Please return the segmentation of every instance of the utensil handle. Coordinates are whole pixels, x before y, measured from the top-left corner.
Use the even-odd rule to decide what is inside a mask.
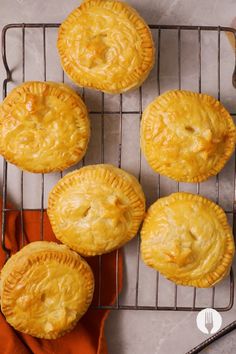
[[[185,354],[195,354],[199,353],[210,344],[220,338],[227,334],[236,329],[236,321],[234,321],[228,325],[221,330],[201,343],[197,346],[192,349]]]

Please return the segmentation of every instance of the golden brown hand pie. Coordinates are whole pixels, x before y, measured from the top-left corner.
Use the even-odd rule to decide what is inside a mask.
[[[217,283],[229,273],[230,268],[234,254],[234,242],[232,232],[224,212],[218,205],[207,199],[201,196],[188,193],[175,193],[171,195],[160,199],[151,206],[148,211],[141,232],[141,250],[143,261],[148,265],[156,269],[167,278],[178,284],[199,287],[210,287]]]
[[[77,322],[87,310],[92,300],[94,288],[94,280],[92,271],[86,261],[82,259],[79,255],[64,245],[59,245],[52,242],[41,241],[30,243],[9,259],[1,271],[0,286],[1,309],[7,321],[17,330],[39,338],[54,339],[61,336],[73,329]]]
[[[154,64],[154,50],[152,36],[148,27],[144,21],[133,8],[122,2],[110,0],[86,0],[79,7],[70,14],[60,27],[57,44],[63,69],[72,80],[80,86],[94,88],[109,93],[118,93],[123,92],[141,85],[148,75]]]
[[[141,144],[142,150],[149,164],[155,171],[178,181],[189,182],[200,182],[218,173],[223,167],[232,154],[235,148],[235,126],[231,117],[221,103],[210,96],[186,91],[169,91],[155,99],[145,110],[143,114],[141,126]]]
[[[57,238],[71,248],[83,255],[91,256],[109,252],[121,246],[135,236],[143,219],[145,211],[145,198],[141,187],[136,178],[126,172],[111,165],[95,165],[87,166],[68,174],[59,181],[50,193],[47,212],[54,232]]]
[[[6,160],[14,164],[23,170],[40,173],[63,170],[68,167],[75,164],[81,160],[86,151],[90,134],[90,130],[87,110],[85,105],[81,99],[74,91],[64,84],[49,82],[27,82],[13,89],[0,106],[0,153],[4,156]]]

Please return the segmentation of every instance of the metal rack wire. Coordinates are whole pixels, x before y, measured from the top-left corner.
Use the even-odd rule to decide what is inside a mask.
[[[102,296],[101,292],[102,274],[101,272],[103,256],[99,257],[98,264],[99,264],[98,289],[98,302],[96,306],[99,309],[106,309],[153,310],[198,311],[205,307],[197,306],[197,289],[193,288],[191,299],[191,305],[179,305],[179,286],[173,287],[173,303],[166,305],[159,304],[159,286],[160,276],[156,272],[155,283],[155,296],[154,303],[145,305],[140,304],[139,300],[140,294],[140,255],[139,251],[140,243],[140,239],[138,236],[136,245],[137,251],[135,257],[136,266],[134,275],[135,279],[134,300],[131,304],[121,303],[120,296],[118,292],[119,286],[118,262],[120,249],[116,251],[116,294],[117,299],[114,305],[110,305],[101,303]],[[177,31],[178,67],[178,89],[182,88],[181,76],[182,66],[181,62],[182,38],[183,31],[193,31],[197,33],[198,41],[198,47],[195,52],[198,58],[198,91],[202,92],[202,76],[201,72],[202,56],[201,38],[203,31],[215,33],[217,37],[217,94],[219,101],[221,97],[221,75],[220,71],[221,61],[221,33],[226,32],[231,33],[236,40],[236,30],[226,27],[200,26],[184,26],[150,25],[151,30],[154,32],[157,40],[157,52],[156,56],[157,64],[156,68],[157,88],[157,94],[161,94],[161,77],[160,73],[161,51],[161,39],[164,32],[170,30]],[[3,82],[3,98],[6,98],[8,83],[12,81],[12,72],[8,65],[7,52],[7,32],[12,29],[16,29],[21,32],[21,46],[22,68],[21,81],[25,82],[25,70],[26,66],[25,51],[25,34],[28,29],[40,29],[43,43],[43,77],[46,82],[47,78],[47,58],[46,45],[48,31],[53,28],[58,28],[60,24],[54,23],[19,23],[6,25],[2,32],[2,54],[3,62],[6,72],[6,78]],[[98,114],[101,118],[101,143],[100,162],[104,163],[104,118],[106,114],[117,116],[119,120],[118,162],[118,166],[122,167],[122,142],[123,120],[123,115],[136,115],[141,118],[143,107],[142,92],[142,86],[139,90],[139,103],[137,109],[133,110],[123,110],[123,99],[124,95],[119,95],[119,109],[110,111],[105,109],[104,94],[101,92],[101,110],[90,111],[90,115],[92,119]],[[24,228],[24,212],[28,209],[24,207],[24,173],[21,171],[20,180],[20,207],[14,209],[7,207],[8,193],[7,194],[8,184],[8,165],[6,161],[3,162],[3,188],[2,190],[3,200],[1,234],[1,245],[6,254],[9,258],[9,251],[6,246],[5,238],[6,220],[7,213],[17,209],[20,214],[21,225],[22,245],[25,243]],[[211,295],[206,292],[206,296],[210,297],[210,306],[220,311],[227,311],[232,308],[234,299],[234,279],[233,270],[231,270],[228,283],[228,300],[227,305],[221,306],[215,306],[215,286],[211,291]],[[39,239],[43,240],[44,236],[43,222],[44,218],[45,178],[43,174],[41,176],[41,206],[39,210],[41,214],[41,223]],[[225,211],[232,216],[233,222],[233,230],[235,235],[236,217],[236,192],[235,185],[236,177],[234,173],[234,188],[232,191],[234,198],[232,209]],[[216,180],[216,202],[218,202],[220,190],[219,183],[219,178],[217,175]],[[161,183],[160,176],[157,175],[157,195],[161,196]],[[140,181],[142,164],[141,153],[139,153],[139,171],[138,176]],[[236,70],[234,70],[232,83],[236,85]],[[201,187],[198,183],[196,192],[199,193]],[[175,189],[179,192],[180,186],[178,182]],[[82,95],[86,95],[86,90],[82,90]],[[64,73],[62,73],[62,81],[64,82]],[[231,114],[236,117],[236,112]],[[127,291],[124,286],[123,292]]]

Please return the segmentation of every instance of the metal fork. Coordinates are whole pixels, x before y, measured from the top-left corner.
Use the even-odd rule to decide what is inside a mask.
[[[211,333],[211,331],[213,328],[214,327],[213,320],[212,312],[207,310],[205,313],[205,326],[208,331],[208,333]]]

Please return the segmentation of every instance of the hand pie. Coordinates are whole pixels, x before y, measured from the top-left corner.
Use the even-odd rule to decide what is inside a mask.
[[[141,148],[150,166],[157,172],[178,181],[187,182],[201,182],[218,173],[223,167],[232,154],[235,148],[235,137],[236,135],[235,126],[230,115],[219,101],[210,96],[186,91],[169,91],[155,99],[145,110],[143,114],[141,126]]]
[[[109,93],[120,93],[136,87],[140,86],[147,77],[154,64],[154,47],[151,33],[146,23],[133,8],[122,2],[110,0],[87,0],[71,13],[59,28],[58,40],[57,45],[63,69],[72,80],[80,86],[93,88],[99,90]]]
[[[6,160],[14,164],[23,170],[39,173],[44,173],[63,170],[70,166],[75,164],[81,160],[86,151],[90,133],[89,123],[87,110],[85,105],[81,99],[74,91],[64,84],[49,82],[26,82],[12,90],[11,92],[5,99],[0,107],[0,154],[4,156]]]
[[[53,231],[58,239],[79,253],[86,256],[92,256],[107,253],[115,249],[120,247],[135,236],[143,219],[145,211],[145,198],[141,187],[136,178],[126,172],[111,165],[95,165],[87,166],[68,174],[59,181],[49,194],[48,207],[47,211]]]
[[[52,242],[41,241],[31,243],[26,246],[9,259],[1,271],[0,287],[1,309],[7,321],[17,330],[39,338],[54,339],[63,335],[73,329],[77,322],[87,310],[92,300],[94,288],[94,280],[92,271],[86,261],[82,259],[79,255],[64,245],[59,245]]]
[[[229,273],[230,268],[234,254],[234,242],[232,232],[224,212],[220,207],[211,201],[201,196],[188,193],[175,193],[171,195],[160,199],[151,206],[148,211],[141,232],[141,250],[143,261],[149,266],[154,268],[167,278],[178,284],[205,288],[210,287],[217,283]]]

